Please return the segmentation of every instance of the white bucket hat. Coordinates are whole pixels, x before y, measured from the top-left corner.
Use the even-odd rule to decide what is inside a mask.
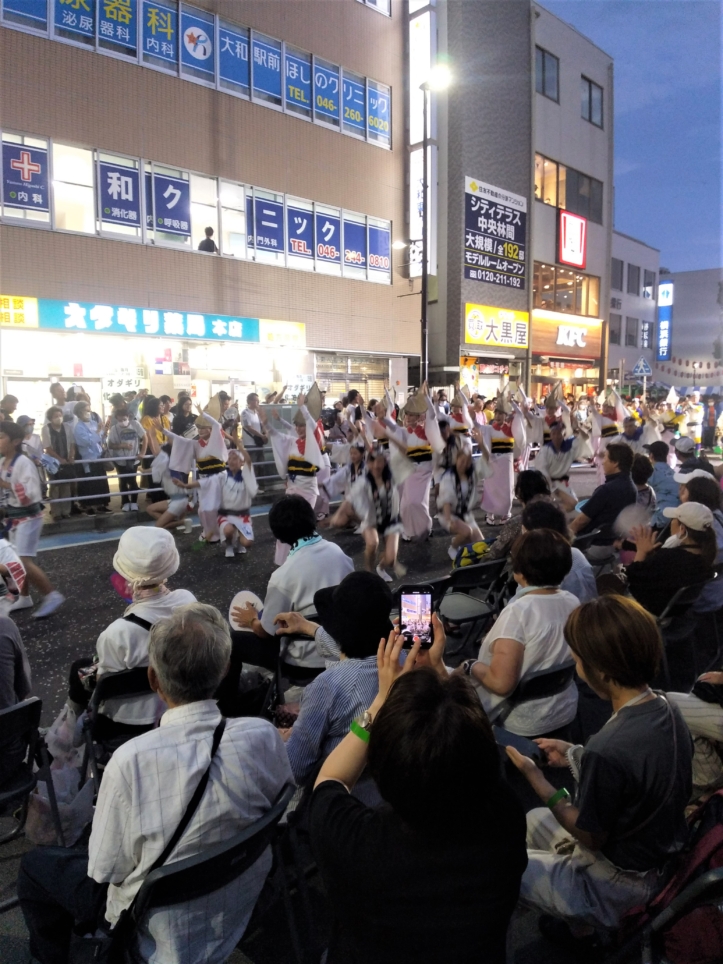
[[[126,530],[121,537],[113,561],[114,568],[134,587],[160,584],[177,571],[180,562],[179,555],[173,536],[168,530],[145,526],[136,526]]]

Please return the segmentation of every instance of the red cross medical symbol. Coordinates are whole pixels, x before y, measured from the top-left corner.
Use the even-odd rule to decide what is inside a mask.
[[[10,160],[10,167],[14,170],[20,171],[22,181],[31,182],[33,173],[40,174],[42,170],[41,164],[32,162],[31,153],[25,150],[20,153],[20,158]]]

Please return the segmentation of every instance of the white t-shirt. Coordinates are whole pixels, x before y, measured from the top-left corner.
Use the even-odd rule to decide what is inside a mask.
[[[241,422],[244,427],[249,426],[257,432],[262,433],[262,429],[260,419],[258,413],[246,407],[241,414]],[[245,446],[255,445],[255,437],[249,432],[243,430],[243,441]]]
[[[337,544],[323,540],[304,546],[293,552],[281,566],[272,573],[268,583],[261,622],[264,629],[269,635],[275,635],[274,618],[281,612],[296,611],[306,615],[314,613],[314,596],[317,590],[338,585],[344,577],[354,570],[354,563]],[[325,667],[324,658],[318,655],[314,640],[296,640],[291,642],[285,654],[285,660],[293,665],[309,667]]]
[[[569,614],[580,605],[577,597],[568,592],[560,590],[553,594],[528,594],[511,600],[501,613],[494,626],[482,642],[478,659],[489,666],[493,653],[495,640],[503,638],[516,640],[525,648],[520,677],[521,682],[533,673],[560,667],[573,659],[564,637],[564,627]],[[577,689],[573,679],[567,689],[557,695],[527,702],[514,709],[504,723],[505,728],[524,736],[538,736],[569,723],[575,716],[577,705]],[[479,684],[475,684],[483,706],[494,723],[494,709],[504,702],[504,697],[492,693]]]

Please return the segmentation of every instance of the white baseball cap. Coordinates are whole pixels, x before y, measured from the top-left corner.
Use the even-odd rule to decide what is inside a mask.
[[[709,478],[717,483],[718,481],[713,474],[703,469],[696,469],[687,472],[683,471],[678,471],[674,473],[674,481],[684,484],[696,478]]]
[[[688,454],[694,451],[695,447],[695,442],[690,437],[685,436],[675,440],[673,444],[676,451],[681,454]]]
[[[677,519],[688,529],[699,531],[703,531],[712,527],[714,519],[713,515],[710,509],[700,503],[690,502],[686,502],[677,507],[668,507],[663,510],[664,516],[670,519]]]

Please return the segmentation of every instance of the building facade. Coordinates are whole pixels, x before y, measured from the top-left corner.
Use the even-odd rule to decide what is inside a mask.
[[[401,0],[275,0],[199,0],[192,4],[145,0],[0,0],[0,125],[3,159],[0,216],[0,366],[4,391],[12,391],[39,415],[49,401],[48,378],[84,383],[96,407],[118,387],[148,387],[156,395],[192,385],[200,403],[221,387],[238,395],[288,384],[294,392],[319,379],[334,397],[353,387],[378,398],[386,381],[400,393],[407,389],[407,360],[419,353],[419,306],[394,262],[393,241],[406,235],[404,67],[405,11]]]
[[[633,375],[633,370],[639,359],[644,359],[653,373],[655,364],[655,335],[657,312],[657,292],[660,252],[646,244],[614,230],[610,275],[610,306],[608,328],[608,378],[613,384],[628,385],[631,381],[640,380]]]
[[[420,71],[414,67],[415,58],[447,59],[453,79],[448,90],[433,96],[431,123],[432,225],[430,232],[430,357],[431,379],[436,385],[452,382],[462,368],[470,387],[489,395],[505,378],[526,383],[538,398],[560,379],[570,391],[595,391],[605,378],[606,329],[612,232],[613,134],[613,66],[611,58],[578,32],[535,3],[492,0],[484,3],[438,1],[428,5],[410,3],[410,115],[417,112],[412,96]],[[426,16],[430,26],[415,33],[429,39],[430,54],[415,48],[413,23]],[[410,168],[412,220],[418,193],[416,167]]]

